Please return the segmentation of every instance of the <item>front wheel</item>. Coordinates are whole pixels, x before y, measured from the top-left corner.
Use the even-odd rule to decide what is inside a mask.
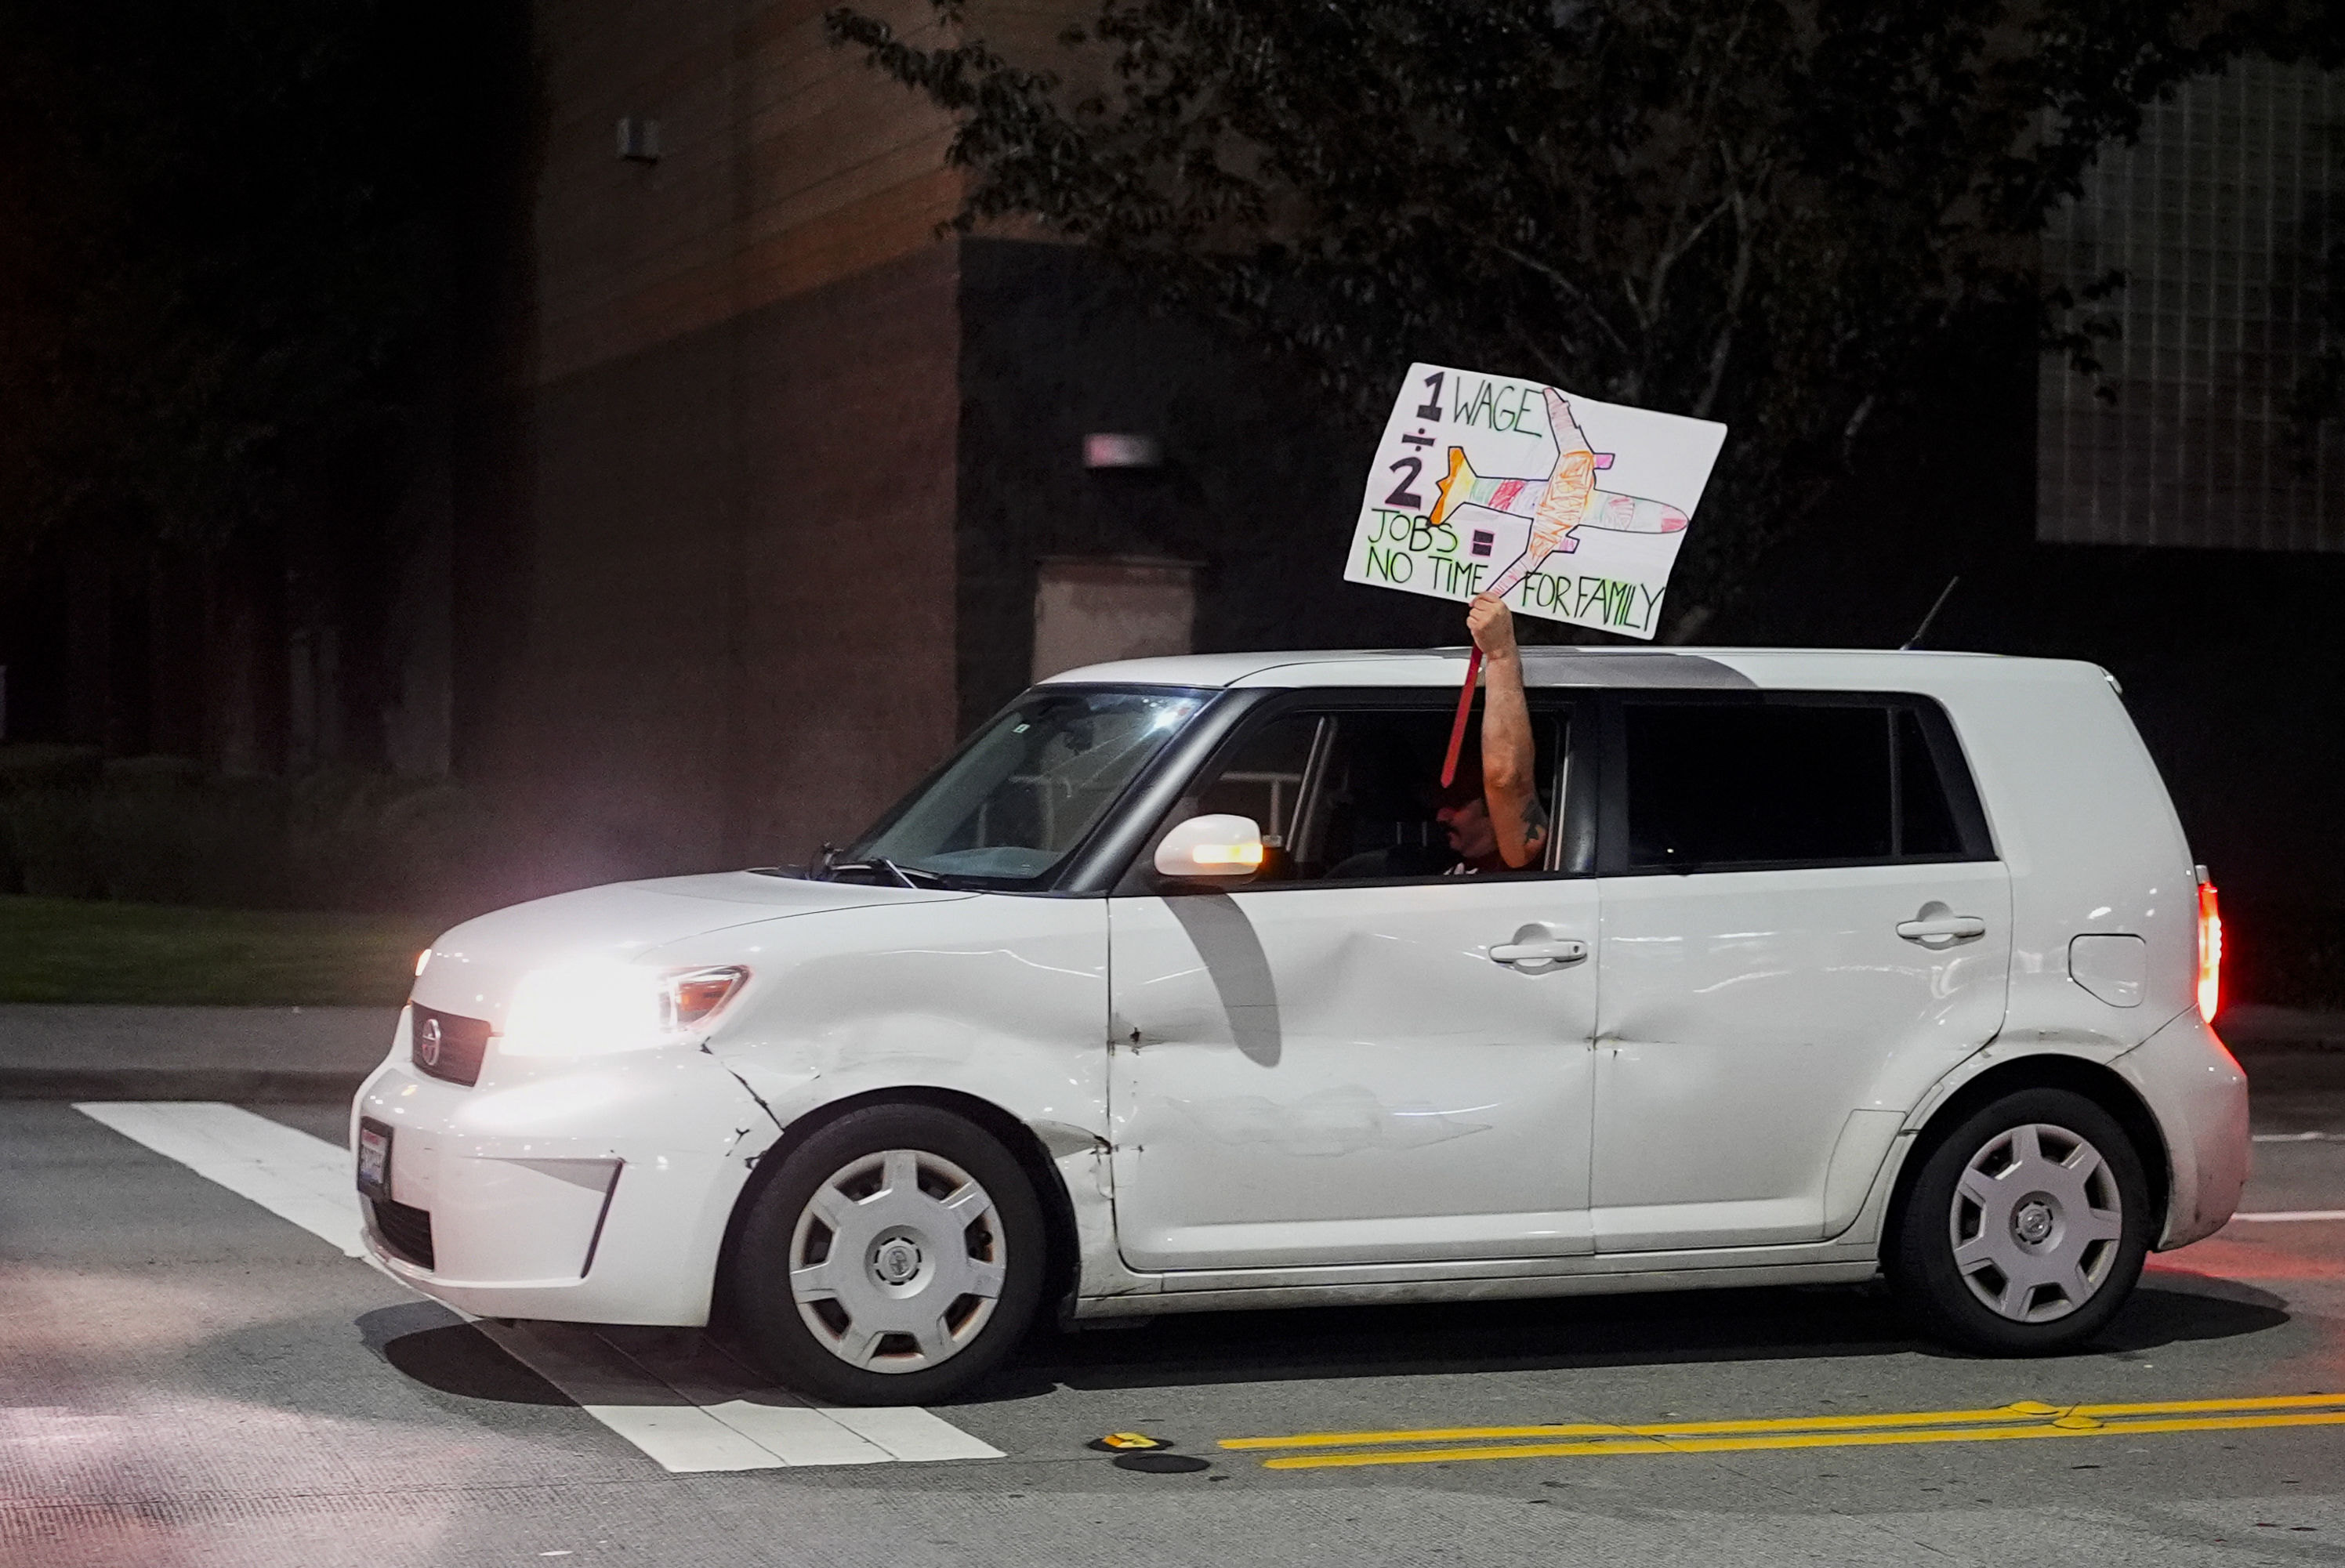
[[[2073,1091],[2037,1087],[2005,1096],[1968,1117],[1930,1149],[1902,1208],[1883,1262],[1906,1309],[1939,1337],[1971,1349],[2004,1356],[2064,1351],[2092,1338],[2117,1313],[2139,1277],[2152,1223],[2148,1190],[2132,1139],[2104,1108]]]
[[[956,1393],[1001,1363],[1033,1319],[1044,1275],[1045,1228],[1032,1187],[1015,1158],[991,1135],[959,1116],[925,1105],[882,1105],[850,1112],[796,1147],[756,1200],[742,1228],[735,1271],[737,1321],[751,1348],[783,1381],[801,1391],[841,1404],[922,1404]]]

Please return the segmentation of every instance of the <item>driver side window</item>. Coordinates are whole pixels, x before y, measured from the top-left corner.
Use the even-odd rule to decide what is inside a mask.
[[[1172,820],[1224,813],[1246,815],[1261,825],[1266,853],[1263,871],[1246,885],[1429,879],[1448,875],[1460,861],[1440,812],[1445,802],[1438,777],[1452,720],[1449,712],[1423,709],[1290,712],[1254,725],[1210,767]],[[1568,713],[1542,704],[1533,713],[1540,801],[1549,817],[1558,816]],[[1479,713],[1467,731],[1459,794],[1470,797],[1479,754]]]

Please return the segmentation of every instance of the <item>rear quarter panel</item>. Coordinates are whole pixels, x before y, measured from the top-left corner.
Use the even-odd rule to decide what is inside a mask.
[[[1905,691],[1937,698],[1946,709],[1977,785],[1996,850],[2011,874],[2013,969],[2002,1043],[2073,1049],[2100,1060],[2137,1045],[2195,999],[2196,885],[2189,849],[2159,774],[2105,671],[2076,662],[1938,654],[1716,656],[1765,686]],[[2147,980],[2137,1004],[2117,1007],[2096,996],[2069,976],[2069,944],[2078,935],[2138,936],[2147,946]]]
[[[1870,656],[1721,656],[1764,686],[1901,690],[1934,696],[1945,706],[1976,783],[1996,850],[2011,874],[2013,956],[2005,1025],[1996,1039],[1921,1095],[1907,1123],[1915,1128],[1960,1086],[1995,1064],[2031,1055],[2059,1054],[2112,1067],[2148,1105],[2167,1147],[2144,1155],[2167,1160],[2171,1192],[2160,1247],[2181,1245],[2227,1217],[2246,1171],[2245,1079],[2196,1014],[2197,883],[2189,848],[2157,770],[2106,673],[2090,663],[1961,655]],[[2069,944],[2082,935],[2135,936],[2145,945],[2146,973],[2138,1002],[2122,1007],[2098,997],[2070,976]]]

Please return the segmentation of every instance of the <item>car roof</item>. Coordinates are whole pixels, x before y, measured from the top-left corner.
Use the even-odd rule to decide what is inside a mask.
[[[2109,678],[2091,663],[1968,652],[1827,649],[1686,648],[1568,645],[1524,647],[1523,661],[1527,685],[1701,689],[1734,688],[1926,689],[1954,683]],[[1469,649],[1460,648],[1235,652],[1179,655],[1101,663],[1050,676],[1044,684],[1142,684],[1208,689],[1458,686]]]

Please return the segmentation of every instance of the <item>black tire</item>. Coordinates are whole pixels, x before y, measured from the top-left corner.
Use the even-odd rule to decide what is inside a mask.
[[[780,1381],[801,1392],[840,1405],[912,1405],[944,1401],[992,1371],[1015,1347],[1033,1318],[1046,1276],[1047,1231],[1032,1186],[1017,1159],[991,1134],[959,1116],[927,1105],[896,1104],[858,1108],[811,1135],[791,1151],[755,1199],[743,1224],[731,1274],[736,1326],[748,1346]],[[793,1264],[806,1266],[812,1291],[836,1291],[802,1303],[793,1282]],[[911,1197],[895,1184],[906,1155],[915,1174]],[[944,1201],[954,1195],[970,1212],[965,1220]],[[999,1294],[987,1297],[990,1270],[998,1270]]]
[[[2035,1087],[2008,1095],[1969,1115],[1931,1143],[1893,1221],[1883,1262],[1891,1283],[1907,1311],[1932,1334],[1958,1346],[1995,1355],[2025,1356],[2062,1352],[2087,1341],[2111,1321],[2137,1281],[2155,1221],[2139,1153],[2119,1123],[2096,1103],[2071,1090]]]

